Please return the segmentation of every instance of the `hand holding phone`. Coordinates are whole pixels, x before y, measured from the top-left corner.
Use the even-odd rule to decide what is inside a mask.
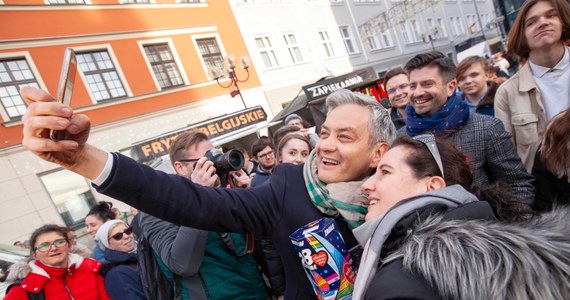
[[[65,105],[69,106],[73,90],[75,78],[77,71],[77,61],[76,56],[74,50],[70,48],[66,48],[64,56],[64,59],[61,73],[56,96],[56,101]],[[61,140],[65,139],[65,131],[51,130],[50,133],[50,139],[55,140]]]

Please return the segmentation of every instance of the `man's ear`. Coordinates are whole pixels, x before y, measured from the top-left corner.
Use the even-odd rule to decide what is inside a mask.
[[[185,175],[186,173],[186,166],[182,163],[178,161],[175,161],[173,165],[175,171],[177,175]]]
[[[457,83],[456,79],[454,79],[449,82],[448,82],[446,87],[447,89],[447,95],[448,97],[452,96],[456,88],[457,84]]]
[[[446,186],[446,183],[444,179],[442,177],[438,176],[431,176],[426,182],[426,187],[428,192],[443,188],[447,187]]]
[[[383,155],[387,152],[389,147],[387,143],[385,142],[381,142],[377,144],[376,144],[372,150],[373,151],[373,155],[372,160],[370,164],[370,168],[375,169],[378,165],[379,162]]]

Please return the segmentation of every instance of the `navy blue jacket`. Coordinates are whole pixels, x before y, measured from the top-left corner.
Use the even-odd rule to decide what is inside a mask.
[[[286,283],[286,299],[317,299],[304,271],[301,262],[290,241],[289,235],[299,228],[315,220],[325,217],[312,203],[305,187],[302,171],[303,167],[290,164],[277,165],[272,175],[266,183],[258,187],[249,189],[232,189],[204,187],[180,176],[167,174],[138,163],[131,159],[116,153],[112,153],[115,160],[110,176],[101,186],[97,187],[98,191],[155,216],[173,223],[205,230],[224,232],[249,232],[267,235],[273,240],[285,267]],[[347,224],[343,220],[337,219],[337,223],[349,249],[355,246],[357,242]]]
[[[121,252],[109,249],[105,249],[105,257],[108,262],[102,267],[100,271],[104,277],[104,283],[106,291],[112,300],[118,299],[133,300],[142,300],[146,299],[140,277],[139,271],[136,265],[137,261],[137,253],[131,253]]]

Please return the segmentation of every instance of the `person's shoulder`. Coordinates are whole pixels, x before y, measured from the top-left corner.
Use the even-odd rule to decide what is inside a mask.
[[[373,279],[366,292],[365,299],[369,300],[394,299],[424,299],[429,300],[434,299],[441,299],[437,292],[421,277],[411,272],[404,267],[402,259],[396,259],[383,265]]]

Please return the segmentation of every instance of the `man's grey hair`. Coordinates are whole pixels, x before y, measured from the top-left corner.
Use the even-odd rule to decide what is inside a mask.
[[[371,112],[371,118],[368,126],[370,135],[369,144],[371,146],[375,145],[381,142],[385,142],[391,145],[396,137],[396,130],[388,112],[382,105],[373,98],[362,93],[354,92],[344,89],[340,89],[330,94],[326,99],[327,114],[334,109],[346,104],[354,104],[368,108]]]

